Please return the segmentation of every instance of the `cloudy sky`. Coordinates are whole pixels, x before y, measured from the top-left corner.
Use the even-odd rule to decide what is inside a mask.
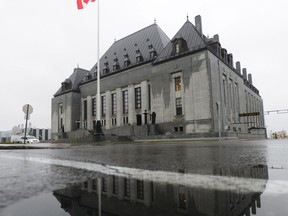
[[[89,69],[96,63],[97,29],[97,3],[91,3],[83,10],[77,10],[76,0],[51,0],[47,1],[27,0],[1,1],[0,12],[0,57],[1,75],[0,94],[1,98],[0,119],[0,131],[12,129],[15,125],[24,124],[24,114],[22,108],[24,104],[31,104],[34,110],[31,116],[31,122],[34,127],[50,128],[51,122],[51,100],[63,81],[69,77],[75,67]],[[287,8],[288,4],[287,0],[201,0],[197,1],[187,0],[101,0],[100,5],[100,54],[102,54],[111,46],[114,41],[122,38],[153,23],[155,18],[157,23],[171,39],[185,22],[188,14],[190,22],[194,23],[194,16],[202,15],[203,34],[211,37],[215,34],[219,34],[221,45],[233,54],[234,62],[240,61],[242,67],[247,68],[248,73],[252,73],[254,85],[258,88],[263,99],[265,111],[288,109],[288,101],[287,97],[288,87],[287,57],[288,43],[286,39],[288,32],[287,24],[288,18]],[[288,114],[271,114],[265,116],[268,131],[288,130]]]

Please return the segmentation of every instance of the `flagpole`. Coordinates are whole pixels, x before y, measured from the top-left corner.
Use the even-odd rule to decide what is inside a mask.
[[[100,52],[100,31],[99,33],[100,25],[100,3],[99,5],[100,0],[97,0],[97,12],[98,16],[97,21],[97,97],[97,112],[96,119],[97,117],[95,136],[96,134],[96,140],[101,140],[101,135],[103,138],[103,134],[101,126],[100,113],[100,108],[101,108],[100,104],[101,100],[100,93]],[[102,215],[101,200],[101,178],[98,178],[98,215],[100,216]]]
[[[98,16],[97,21],[97,97],[97,110],[96,121],[97,119],[96,126],[95,136],[102,135],[103,135],[101,121],[100,116],[101,108],[100,103],[101,105],[100,88],[100,71],[101,73],[100,66],[100,28],[100,0],[97,0],[97,12]],[[99,140],[99,137],[98,138]]]
[[[97,21],[97,101],[98,99],[97,106],[98,111],[97,114],[97,121],[100,121],[100,89],[100,51],[99,53],[100,47],[100,37],[99,39],[100,33],[99,34],[100,24],[100,14],[99,16],[100,8],[100,0],[97,0],[97,12],[98,16]]]

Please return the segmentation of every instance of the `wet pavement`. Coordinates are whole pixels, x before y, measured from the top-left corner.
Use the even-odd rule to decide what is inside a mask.
[[[74,215],[103,215],[207,215],[248,215],[252,214],[261,215],[286,215],[288,211],[288,140],[241,141],[197,142],[179,140],[171,142],[152,142],[123,144],[77,145],[68,144],[51,146],[41,149],[0,150],[0,215],[6,216],[45,215],[55,216]]]
[[[7,149],[7,150],[12,149],[37,149],[58,148],[65,148],[74,146],[78,146],[81,144],[77,144],[61,143],[42,143],[32,144],[28,143],[30,144],[0,144],[0,150],[4,150]]]

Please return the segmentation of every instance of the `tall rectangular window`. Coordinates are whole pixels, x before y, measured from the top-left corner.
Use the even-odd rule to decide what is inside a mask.
[[[102,179],[102,192],[107,192],[108,185],[107,184],[107,180],[104,176]]]
[[[87,100],[85,100],[84,103],[84,120],[87,120]]]
[[[235,83],[235,87],[236,101],[236,111],[239,112],[240,112],[239,101],[239,90],[238,85],[239,84]]]
[[[126,178],[124,178],[124,196],[126,197],[130,197],[130,190],[131,192],[130,187],[130,179]]]
[[[176,98],[176,115],[182,115],[182,98]]]
[[[59,110],[60,114],[63,114],[63,104],[61,102],[59,105]]]
[[[92,116],[96,116],[96,98],[93,98],[92,101]]]
[[[174,79],[175,83],[175,91],[181,91],[181,77],[177,77]]]
[[[141,87],[137,87],[139,88],[135,88],[135,109],[140,109],[141,107]]]
[[[115,116],[117,111],[115,110],[117,110],[116,101],[116,93],[114,93],[111,95],[111,99],[112,111],[112,116]]]
[[[228,92],[229,90],[228,94],[228,98],[229,102],[228,102],[230,106],[231,111],[233,108],[233,94],[232,81],[230,78],[229,80],[228,89],[229,87]]]
[[[142,180],[137,180],[137,199],[144,200],[144,181]]]
[[[102,112],[102,116],[105,116],[106,114],[106,98],[107,97],[103,96],[101,98],[101,104],[102,108],[101,106],[102,110],[101,108]]]
[[[128,90],[126,90],[122,92],[123,107],[123,114],[127,114],[128,112]]]
[[[113,175],[113,194],[118,194],[118,177]]]
[[[225,106],[227,102],[226,87],[226,77],[227,76],[223,75],[223,94],[224,104]]]
[[[178,42],[175,46],[176,53],[177,55],[180,51],[180,46]]]
[[[92,182],[92,190],[97,191],[97,179],[93,179]]]

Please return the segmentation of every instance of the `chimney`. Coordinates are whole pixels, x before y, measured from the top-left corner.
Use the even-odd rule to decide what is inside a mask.
[[[195,17],[195,26],[197,30],[201,35],[202,37],[202,25],[201,16],[199,15]]]
[[[247,69],[245,68],[244,67],[242,71],[243,73],[243,77],[246,81],[247,79]]]
[[[236,69],[237,73],[241,74],[241,65],[239,61],[237,61],[236,64]],[[243,68],[243,70],[244,70],[244,69]],[[245,70],[246,70],[246,69],[245,68]]]
[[[227,50],[223,48],[221,50],[221,56],[224,62],[227,63]]]
[[[219,44],[220,42],[219,35],[217,34],[216,33],[213,37],[214,41],[218,42]]]
[[[234,65],[233,60],[233,54],[231,53],[229,54],[228,55],[228,61],[229,65],[233,68],[233,63]],[[240,69],[240,71],[241,71],[241,70]]]
[[[252,74],[250,74],[252,73],[248,74],[248,80],[252,85]]]

